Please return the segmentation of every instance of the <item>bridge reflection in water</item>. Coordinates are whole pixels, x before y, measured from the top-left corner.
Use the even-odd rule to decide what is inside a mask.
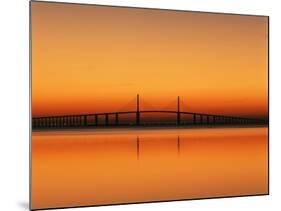
[[[140,140],[139,136],[137,136],[136,141],[136,151],[137,159],[141,158],[140,157],[141,149],[141,138]],[[175,139],[175,144],[177,147],[176,146],[177,152],[178,157],[180,154],[180,150],[181,146],[180,143],[181,139],[180,141],[180,136],[177,136]]]
[[[261,119],[248,118],[215,114],[211,114],[190,112],[180,111],[180,97],[178,97],[177,102],[177,110],[140,110],[140,104],[139,95],[137,95],[136,106],[136,111],[109,112],[88,114],[70,115],[56,116],[36,117],[32,118],[32,128],[64,128],[79,127],[77,128],[86,127],[107,127],[130,126],[168,126],[175,125],[179,126],[184,125],[233,125],[258,124],[267,124],[267,120]],[[176,122],[165,121],[161,121],[152,123],[148,123],[142,122],[141,116],[145,114],[174,114]],[[130,121],[126,123],[121,123],[120,119],[127,115],[134,115],[135,117]],[[113,119],[113,121],[108,121]]]
[[[32,200],[33,208],[76,206],[83,204],[95,205],[152,201],[204,198],[224,196],[252,195],[268,193],[268,127],[237,127],[235,128],[198,128],[194,129],[184,128],[171,128],[167,129],[157,128],[150,129],[144,128],[133,128],[82,130],[72,130],[33,131],[32,136],[32,173],[33,183],[32,188],[33,196]],[[65,200],[60,200],[63,195]]]

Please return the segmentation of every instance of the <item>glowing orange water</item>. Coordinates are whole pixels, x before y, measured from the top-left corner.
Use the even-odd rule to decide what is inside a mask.
[[[42,132],[32,132],[32,208],[69,207],[74,206],[93,205],[184,199],[261,194],[268,194],[268,128],[220,128],[217,129],[118,129],[70,131]]]

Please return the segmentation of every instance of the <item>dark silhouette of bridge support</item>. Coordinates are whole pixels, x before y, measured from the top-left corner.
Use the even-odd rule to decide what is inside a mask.
[[[196,119],[196,114],[193,114],[193,124],[197,124]]]
[[[95,114],[95,125],[98,126],[98,116],[99,115]]]
[[[200,124],[203,124],[203,115],[200,114],[199,117],[200,115]]]
[[[119,116],[117,112],[115,115],[115,125],[119,125]]]
[[[83,122],[84,126],[88,126],[87,115],[85,115],[83,116],[84,120],[84,124]]]
[[[177,125],[180,125],[181,123],[180,109],[180,98],[178,95],[177,102]]]
[[[81,117],[80,116],[76,116],[76,125],[79,126],[80,126],[80,119]],[[65,121],[64,122],[65,124]]]
[[[105,114],[105,125],[108,126],[109,124],[109,115],[107,114]]]
[[[140,107],[139,94],[137,94],[136,110],[136,125],[139,126],[140,124]]]

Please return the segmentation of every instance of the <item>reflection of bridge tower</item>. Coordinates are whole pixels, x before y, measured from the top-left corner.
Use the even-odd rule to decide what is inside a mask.
[[[141,140],[138,135],[136,138],[136,152],[137,160],[141,159],[140,158],[140,152],[141,148],[140,150],[141,144]],[[181,140],[179,134],[175,140],[177,141],[176,145],[177,143],[177,156],[180,156],[181,152]],[[145,153],[145,149],[143,152]]]
[[[177,108],[177,125],[180,125],[181,124],[180,113],[180,98],[178,95],[178,100],[177,105],[178,103]]]
[[[136,125],[140,125],[140,107],[139,94],[137,94],[137,100],[136,107],[137,105],[136,112]]]

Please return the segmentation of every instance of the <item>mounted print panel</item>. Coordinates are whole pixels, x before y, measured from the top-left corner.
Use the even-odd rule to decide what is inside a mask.
[[[269,17],[265,16],[210,13],[81,4],[31,1],[31,35],[32,114],[31,161],[31,210],[41,209],[152,202],[268,194],[268,37]]]

